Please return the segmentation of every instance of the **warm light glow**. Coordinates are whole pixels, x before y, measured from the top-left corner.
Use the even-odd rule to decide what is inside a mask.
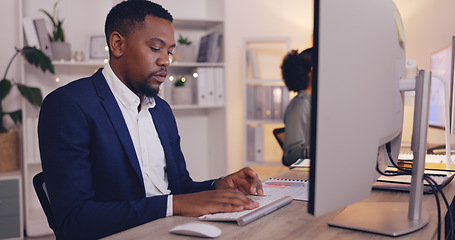
[[[61,81],[59,80],[61,79],[57,77],[55,80],[57,82]]]
[[[169,76],[169,80],[172,81],[174,80],[174,76]]]
[[[108,53],[109,49],[108,46],[105,46],[105,49]]]
[[[196,78],[198,77],[198,73],[196,71],[194,74],[193,72],[193,77]]]
[[[173,61],[173,60],[170,56],[169,61],[171,64]]]
[[[183,83],[187,80],[186,79],[185,77],[182,77],[181,80]]]
[[[108,59],[104,59],[104,63],[107,63],[109,60]]]

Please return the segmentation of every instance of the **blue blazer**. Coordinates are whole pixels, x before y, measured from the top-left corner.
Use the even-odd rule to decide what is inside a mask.
[[[90,77],[77,80],[50,93],[45,99],[40,110],[38,129],[40,151],[43,171],[57,227],[55,231],[57,239],[94,239],[104,237],[166,216],[167,195],[146,198],[141,171],[130,135],[120,109],[100,69]],[[212,180],[201,182],[195,182],[190,178],[180,146],[180,138],[174,116],[169,105],[163,99],[156,97],[156,105],[150,112],[165,152],[169,185],[172,194],[190,193],[211,189]]]

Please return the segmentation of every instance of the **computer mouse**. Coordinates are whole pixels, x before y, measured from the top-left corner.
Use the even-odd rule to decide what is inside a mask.
[[[192,222],[191,223],[187,223],[179,225],[171,229],[170,232],[175,234],[193,236],[200,237],[215,238],[219,236],[220,236],[222,231],[217,227],[206,223],[202,223]]]

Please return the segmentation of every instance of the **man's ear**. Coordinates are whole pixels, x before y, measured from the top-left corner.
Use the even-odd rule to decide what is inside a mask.
[[[123,50],[125,42],[125,38],[119,33],[117,32],[113,32],[110,34],[109,41],[110,46],[109,46],[112,56],[116,57],[117,58],[122,56],[123,54]]]

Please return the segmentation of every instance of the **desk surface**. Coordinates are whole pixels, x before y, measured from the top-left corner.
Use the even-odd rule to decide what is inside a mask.
[[[422,229],[416,232],[397,238],[390,237],[327,226],[327,220],[338,213],[338,211],[318,217],[315,217],[307,213],[307,202],[299,201],[294,201],[290,204],[274,212],[243,227],[239,227],[235,223],[219,222],[209,222],[222,230],[222,235],[216,239],[262,239],[376,239],[410,239],[414,240],[419,239],[425,240],[432,239],[436,239],[437,233],[437,211],[435,199],[433,195],[424,195],[423,205],[428,211],[430,215],[430,222]],[[198,222],[197,218],[191,217],[174,216],[157,220],[108,237],[106,239],[114,240],[133,239],[145,239],[154,236],[160,239],[175,239],[179,240],[188,239],[195,239],[194,237],[180,236],[169,233],[169,230],[178,225],[189,222]],[[406,193],[383,191],[372,191],[369,197],[363,201],[407,202],[410,195]],[[293,170],[279,175],[278,177],[296,179],[307,179],[309,173],[304,170]],[[452,182],[444,188],[444,192],[449,202],[453,199],[455,192],[455,183]],[[442,209],[442,224],[444,224],[444,218],[446,210],[445,205]]]

